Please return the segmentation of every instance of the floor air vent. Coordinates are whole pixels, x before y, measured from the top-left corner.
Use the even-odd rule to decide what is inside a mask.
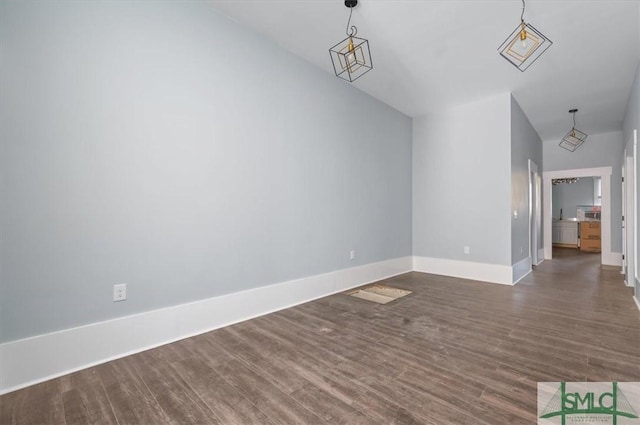
[[[349,295],[358,298],[374,302],[381,304],[385,304],[389,302],[407,295],[411,293],[411,291],[394,288],[382,285],[375,285],[364,288],[355,290],[347,293]]]

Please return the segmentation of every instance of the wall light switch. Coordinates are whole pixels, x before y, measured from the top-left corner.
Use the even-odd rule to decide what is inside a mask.
[[[464,246],[464,254],[466,255],[470,254],[470,247],[468,246]]]
[[[518,212],[519,211],[515,210],[513,212],[513,217],[514,219],[518,219]]]

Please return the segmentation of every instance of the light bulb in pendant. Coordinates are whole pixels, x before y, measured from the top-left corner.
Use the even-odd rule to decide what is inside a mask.
[[[520,37],[519,35],[522,45],[522,47],[525,48],[527,47],[527,33],[525,29],[525,24],[523,20],[521,26]]]
[[[353,64],[356,60],[355,52],[355,48],[352,37],[350,38],[348,43],[348,47],[347,48],[348,52],[346,56],[347,62],[347,64]]]

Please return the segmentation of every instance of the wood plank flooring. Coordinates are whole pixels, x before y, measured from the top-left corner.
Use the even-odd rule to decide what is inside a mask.
[[[385,306],[340,294],[94,367],[0,397],[0,425],[81,424],[350,424],[511,425],[536,423],[536,382],[541,381],[640,381],[640,314],[632,299],[632,290],[624,286],[618,268],[599,266],[599,255],[558,248],[558,260],[546,261],[515,287],[410,272],[383,282],[387,285],[414,292]]]

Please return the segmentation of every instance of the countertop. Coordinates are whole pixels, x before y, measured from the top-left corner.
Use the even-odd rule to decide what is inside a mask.
[[[554,218],[553,221],[555,223],[566,223],[593,222],[600,222],[601,220],[589,218],[587,218],[580,220],[576,218],[572,218],[559,220]]]

